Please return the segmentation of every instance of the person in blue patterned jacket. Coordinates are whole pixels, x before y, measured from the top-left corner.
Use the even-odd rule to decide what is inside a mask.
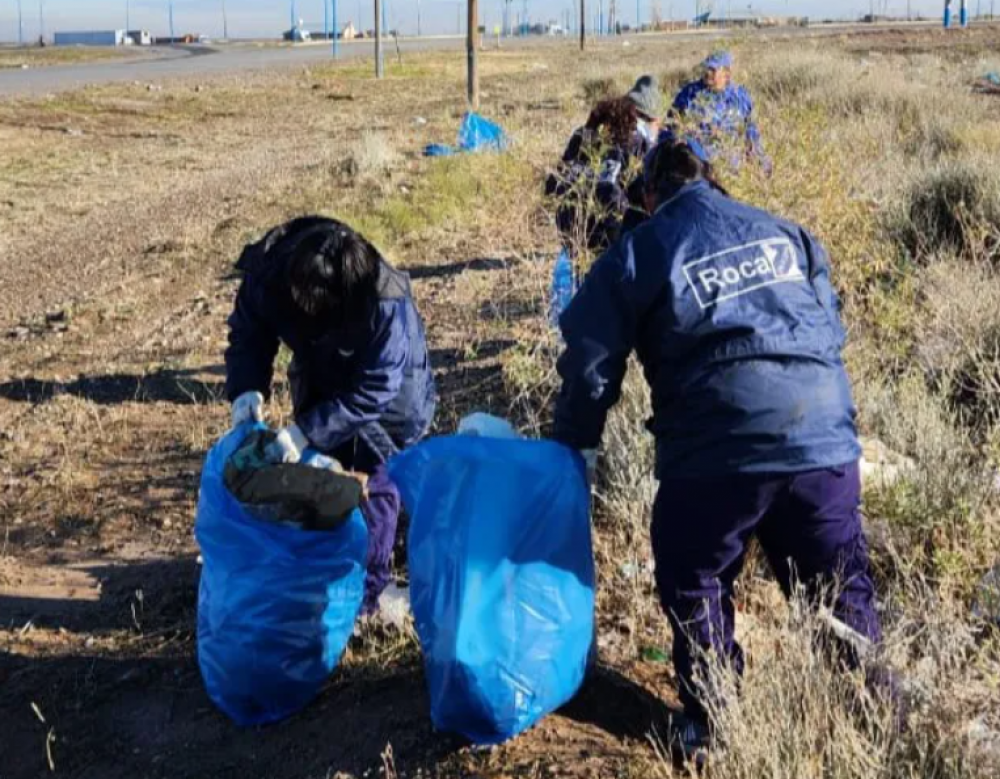
[[[769,162],[763,152],[759,128],[755,122],[753,102],[748,89],[732,82],[733,55],[725,50],[711,55],[702,63],[702,78],[684,86],[674,99],[671,112],[660,136],[661,141],[683,140],[682,136],[694,136],[712,156],[732,148],[732,143],[743,146],[747,156],[757,158],[768,168]],[[685,119],[695,121],[698,127],[679,130],[678,125],[683,124]]]

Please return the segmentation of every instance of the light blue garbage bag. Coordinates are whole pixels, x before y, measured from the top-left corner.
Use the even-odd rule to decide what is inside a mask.
[[[390,461],[390,475],[399,488],[411,521],[408,543],[411,604],[425,660],[433,725],[439,730],[461,734],[477,744],[496,744],[515,736],[574,697],[585,678],[594,631],[594,573],[585,467],[579,454],[553,442],[458,436],[427,440]]]
[[[213,702],[239,725],[250,726],[282,720],[301,709],[316,696],[336,666],[350,638],[362,603],[368,538],[366,524],[357,509],[343,526],[333,531],[309,531],[256,518],[225,487],[223,477],[225,463],[255,426],[247,423],[226,434],[209,452],[202,474],[195,533],[203,558],[198,603],[198,660],[206,689]]]
[[[506,135],[500,126],[473,112],[467,112],[464,117],[458,134],[458,145],[463,151],[472,152],[484,150],[491,150],[500,151],[506,148],[508,143]]]
[[[484,151],[488,150],[501,151],[507,147],[508,139],[502,128],[497,124],[488,120],[473,112],[467,112],[464,117],[458,133],[457,148],[441,144],[431,144],[425,147],[423,155],[431,157],[450,156],[460,153]]]

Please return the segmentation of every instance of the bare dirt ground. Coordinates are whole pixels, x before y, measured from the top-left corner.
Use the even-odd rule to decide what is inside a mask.
[[[673,698],[668,667],[621,647],[662,642],[662,636],[628,636],[628,626],[605,614],[602,669],[566,709],[505,747],[479,752],[431,731],[418,654],[412,637],[373,627],[363,629],[318,702],[284,724],[260,730],[239,730],[213,708],[203,691],[193,651],[198,568],[192,530],[201,458],[229,420],[221,395],[225,321],[236,285],[231,265],[244,241],[291,215],[317,210],[349,218],[371,233],[397,265],[410,269],[429,328],[443,399],[440,430],[473,406],[505,413],[511,405],[497,358],[536,335],[540,326],[530,286],[545,274],[534,257],[552,252],[556,239],[535,197],[544,169],[583,112],[579,83],[607,62],[634,62],[636,72],[697,61],[698,48],[659,43],[599,49],[584,66],[567,52],[489,53],[484,59],[485,109],[515,135],[534,138],[505,160],[434,162],[419,157],[424,143],[452,140],[461,112],[461,55],[429,54],[407,58],[378,89],[359,65],[168,83],[161,88],[111,86],[62,96],[0,104],[0,670],[0,778],[81,777],[649,776],[657,757],[648,736],[662,726]],[[934,33],[884,34],[856,44],[865,48],[938,45]]]

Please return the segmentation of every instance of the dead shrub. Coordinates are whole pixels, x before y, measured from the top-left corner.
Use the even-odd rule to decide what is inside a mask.
[[[603,76],[585,80],[582,85],[583,97],[586,103],[591,106],[603,100],[617,96],[622,91],[616,80],[611,77]]]
[[[696,74],[693,69],[686,67],[674,66],[661,72],[659,78],[659,85],[661,90],[668,101],[672,101],[674,94],[687,84],[696,78]]]
[[[863,673],[847,671],[829,654],[829,622],[801,599],[795,598],[788,610],[768,609],[753,617],[756,648],[742,680],[715,658],[708,658],[709,672],[701,683],[718,743],[710,758],[710,776],[728,779],[758,779],[763,776],[802,779],[900,777],[936,777],[940,779],[982,779],[1000,769],[1000,727],[992,680],[1000,671],[1000,655],[996,642],[980,642],[963,603],[940,597],[917,580],[899,601],[907,606],[889,615],[884,643],[868,662],[869,667],[891,668],[899,684],[895,703],[887,687],[866,685]],[[664,766],[664,775],[675,776],[673,767]],[[897,715],[897,704],[903,704],[904,717]]]
[[[919,320],[917,335],[917,355],[928,377],[944,396],[948,398],[969,417],[965,420],[976,428],[994,423],[1000,413],[1000,277],[996,269],[986,264],[951,260],[936,262],[926,269],[921,280],[924,315]]]
[[[923,374],[915,372],[896,380],[877,379],[859,382],[857,388],[861,427],[894,451],[910,457],[916,465],[894,482],[869,485],[865,493],[865,514],[880,540],[874,546],[874,561],[884,583],[905,582],[915,576],[931,576],[948,589],[969,592],[1000,550],[1000,530],[993,504],[992,481],[972,435],[942,397],[930,392]]]
[[[964,159],[943,163],[916,174],[901,203],[890,218],[890,232],[914,260],[925,262],[941,254],[953,254],[963,259],[997,261],[1000,256],[1000,160],[993,157],[981,159]]]
[[[390,139],[384,134],[371,131],[365,131],[360,139],[350,151],[348,155],[341,163],[341,172],[352,179],[361,180],[378,180],[389,174],[398,163],[400,155]]]

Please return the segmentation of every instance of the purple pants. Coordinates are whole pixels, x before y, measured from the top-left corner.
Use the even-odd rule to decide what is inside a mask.
[[[819,598],[824,584],[838,583],[839,590],[832,602],[833,615],[875,643],[881,639],[879,620],[874,607],[874,587],[869,574],[868,550],[860,522],[860,478],[857,464],[793,474],[735,474],[717,478],[663,480],[654,507],[652,538],[658,591],[674,635],[673,657],[680,684],[680,696],[690,717],[705,717],[693,681],[697,661],[692,642],[726,660],[740,673],[743,669],[743,653],[734,636],[735,607],[732,586],[742,567],[748,540],[756,535],[786,596],[794,582],[803,583],[811,597]]]
[[[362,614],[372,614],[378,610],[378,599],[392,579],[391,570],[392,557],[401,506],[401,499],[397,488],[389,478],[387,470],[380,457],[358,438],[335,450],[333,456],[347,469],[369,474],[368,498],[360,507],[369,531],[369,541],[366,565],[367,569]]]

